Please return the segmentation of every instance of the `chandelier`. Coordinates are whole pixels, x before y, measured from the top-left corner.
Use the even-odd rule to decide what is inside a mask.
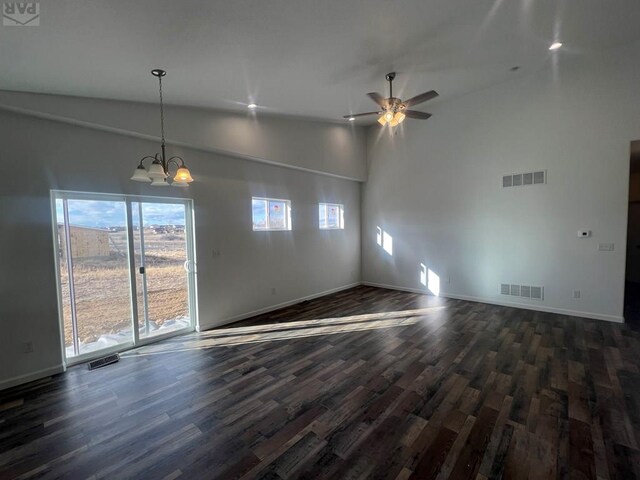
[[[166,71],[159,69],[151,70],[151,74],[158,78],[159,84],[160,115],[161,127],[161,153],[157,153],[153,156],[146,156],[141,159],[130,180],[151,183],[151,186],[161,186],[188,187],[189,183],[193,182],[190,172],[182,158],[177,156],[166,159],[164,127],[164,118],[162,88],[162,77],[166,76]],[[170,166],[176,166],[176,171],[173,177],[171,184],[167,180],[170,176]],[[151,160],[148,170],[144,165],[145,160]]]

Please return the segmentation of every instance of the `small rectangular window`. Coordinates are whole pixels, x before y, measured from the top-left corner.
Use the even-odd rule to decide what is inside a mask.
[[[319,229],[344,229],[344,209],[343,205],[337,204],[319,203]]]
[[[252,207],[253,229],[255,231],[287,230],[291,230],[291,206],[288,200],[252,197]]]

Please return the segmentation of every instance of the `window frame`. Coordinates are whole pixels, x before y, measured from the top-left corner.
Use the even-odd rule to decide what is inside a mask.
[[[319,202],[318,207],[319,221],[318,225],[320,230],[344,230],[344,205],[342,204],[333,203]],[[329,226],[329,216],[328,211],[329,207],[336,207],[338,210],[338,226]],[[320,211],[324,206],[324,212],[325,226],[322,226],[321,222],[322,218]]]
[[[286,199],[281,199],[266,197],[252,197],[252,230],[256,232],[273,231],[292,231],[291,210],[291,201]],[[272,227],[270,219],[271,217],[271,202],[276,203],[284,203],[285,207],[284,217],[285,225],[283,228],[277,227]],[[265,203],[265,228],[256,227],[253,215],[253,205],[254,201],[261,201]]]

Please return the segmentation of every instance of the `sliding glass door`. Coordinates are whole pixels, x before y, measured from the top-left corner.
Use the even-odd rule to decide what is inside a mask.
[[[68,362],[73,363],[145,343],[150,340],[193,329],[195,324],[194,303],[195,268],[193,242],[192,208],[190,200],[62,192],[52,192],[57,268],[59,285],[60,307],[65,353]]]
[[[189,276],[193,266],[190,258],[186,228],[187,222],[187,213],[185,204],[159,202],[132,202],[132,213],[134,236],[134,247],[137,274],[138,314],[140,325],[140,337],[144,338],[190,327]]]

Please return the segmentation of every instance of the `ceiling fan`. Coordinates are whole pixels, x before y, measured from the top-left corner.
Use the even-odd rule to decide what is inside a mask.
[[[392,83],[396,76],[396,72],[390,72],[385,77],[389,84],[389,97],[385,98],[379,93],[373,92],[366,94],[382,109],[377,111],[350,115],[346,115],[343,117],[351,121],[358,117],[373,115],[380,115],[378,122],[383,126],[388,124],[393,128],[404,121],[406,117],[425,120],[431,117],[431,114],[423,112],[407,109],[410,107],[430,100],[438,96],[437,92],[432,90],[413,97],[405,101],[393,96]]]

